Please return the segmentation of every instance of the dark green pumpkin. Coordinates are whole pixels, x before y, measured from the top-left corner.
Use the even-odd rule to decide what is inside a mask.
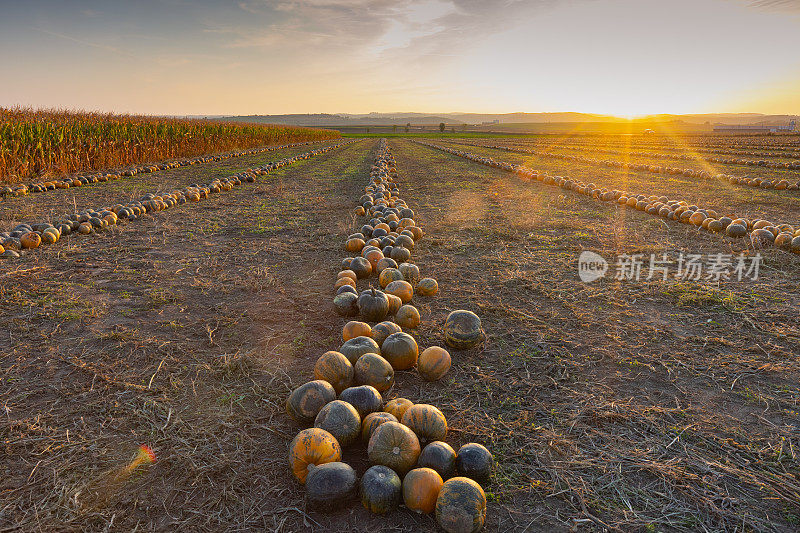
[[[474,313],[464,310],[457,310],[450,313],[447,318],[445,323],[444,330],[445,342],[451,347],[459,350],[471,348],[475,346],[481,341],[483,334],[480,318]]]
[[[462,446],[459,450],[457,455],[456,464],[457,469],[460,475],[473,479],[479,482],[484,482],[490,478],[494,463],[493,455],[483,445],[476,443],[469,443]]]
[[[358,296],[352,292],[348,291],[344,291],[334,297],[333,304],[336,311],[339,315],[349,317],[358,315],[358,305],[357,307]]]
[[[373,287],[362,292],[358,299],[358,306],[361,316],[365,321],[372,322],[379,322],[383,320],[387,317],[389,310],[389,300],[384,292],[375,290]]]
[[[357,440],[360,435],[361,429],[361,418],[356,409],[350,404],[341,400],[334,400],[322,407],[315,419],[314,426],[327,431],[334,436],[342,447],[348,446]]]
[[[354,367],[354,380],[357,385],[371,385],[377,390],[382,393],[390,389],[395,384],[394,371],[390,363],[379,355],[372,353],[367,353],[359,357]]]
[[[441,441],[432,441],[423,448],[418,460],[418,466],[423,467],[431,468],[439,473],[441,477],[445,480],[455,475],[456,471],[456,463],[457,455],[454,449],[448,443]]]
[[[342,462],[330,462],[312,468],[307,475],[305,484],[306,494],[305,498],[308,509],[323,511],[331,511],[339,509],[343,505],[347,503],[355,492],[358,477],[352,467]]]
[[[383,405],[383,400],[379,391],[373,387],[368,385],[360,385],[362,386],[350,387],[344,390],[340,395],[340,399],[352,405],[358,412],[362,420],[369,414],[373,412],[380,411]]]
[[[438,525],[448,533],[476,533],[482,529],[486,519],[486,496],[478,483],[468,478],[462,477],[454,477],[445,482],[439,493],[436,504],[435,514]]]
[[[406,333],[400,332],[389,335],[384,341],[381,348],[381,354],[392,366],[396,370],[406,370],[414,367],[417,363],[419,352],[418,346],[414,338]]]
[[[324,405],[336,399],[336,392],[332,385],[326,381],[320,380],[313,380],[302,385],[292,391],[287,400],[286,406],[288,414],[294,419],[301,423],[307,424],[313,422],[317,415]]]
[[[341,347],[339,351],[341,353],[354,365],[361,356],[366,353],[372,353],[381,355],[381,349],[377,342],[370,337],[363,336],[359,336],[348,340]]]
[[[371,512],[377,514],[383,514],[397,509],[401,499],[402,491],[402,485],[400,477],[391,468],[381,465],[374,465],[365,472],[361,480],[360,489],[360,494],[362,505]]]
[[[388,321],[384,321],[374,326],[371,331],[370,335],[372,339],[376,341],[376,343],[382,346],[383,342],[392,334],[402,332],[402,328],[394,322]]]
[[[354,257],[350,263],[349,269],[355,272],[359,280],[371,276],[372,271],[372,267],[370,262],[366,258],[362,257]]]

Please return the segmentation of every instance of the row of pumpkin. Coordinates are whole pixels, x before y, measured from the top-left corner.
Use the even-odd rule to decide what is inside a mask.
[[[638,142],[635,147],[653,150],[704,153],[714,153],[730,155],[738,155],[756,157],[794,157],[800,154],[800,147],[795,145],[766,143],[756,144],[750,141],[744,142],[733,142],[728,138],[722,143],[711,142],[693,143],[681,142],[681,146],[666,146],[662,143],[648,143]],[[621,147],[630,146],[627,139],[621,143],[615,143]],[[604,144],[610,146],[610,142]]]
[[[534,180],[578,193],[608,203],[615,203],[621,206],[634,208],[652,215],[694,226],[712,233],[724,234],[732,238],[742,238],[748,236],[754,249],[774,246],[782,250],[800,254],[800,229],[788,224],[780,224],[760,219],[752,220],[734,215],[721,216],[713,209],[703,208],[690,204],[684,200],[671,200],[665,196],[647,195],[601,187],[575,179],[558,176],[551,176],[546,172],[541,172],[519,165],[497,161],[491,158],[448,147],[421,141],[413,141],[484,165],[514,173],[526,182]]]
[[[76,176],[69,176],[47,180],[41,180],[33,183],[8,185],[0,187],[0,198],[25,196],[30,193],[38,193],[60,189],[64,189],[117,180],[138,175],[210,162],[218,162],[233,158],[254,155],[288,148],[313,144],[323,141],[307,141],[283,145],[258,148],[242,151],[163,162],[157,164],[132,166],[113,172],[102,172]]]
[[[603,159],[546,151],[536,151],[524,148],[501,145],[476,145],[481,147],[547,157],[552,157],[568,161],[600,165],[613,168],[624,169],[647,172],[655,174],[669,175],[709,181],[717,183],[722,182],[734,185],[747,186],[754,188],[795,191],[800,190],[800,180],[791,182],[786,178],[766,179],[755,177],[730,175],[722,173],[715,174],[710,171],[647,164],[624,161]],[[711,158],[705,161],[723,163],[724,161]],[[601,152],[605,150],[590,148],[591,152]],[[624,155],[638,155],[633,152],[623,152]],[[795,167],[784,167],[794,169],[800,169],[800,163]],[[685,159],[696,159],[686,155]],[[661,154],[660,157],[674,157]]]
[[[359,256],[344,259],[335,286],[334,308],[341,316],[362,318],[344,324],[340,349],[323,353],[314,366],[314,380],[294,389],[287,400],[287,412],[297,423],[315,425],[299,432],[290,444],[289,461],[294,477],[304,486],[307,507],[323,511],[339,509],[358,493],[363,506],[375,514],[386,514],[403,503],[410,510],[426,514],[435,513],[437,523],[449,533],[473,532],[482,529],[486,515],[486,498],[480,483],[488,481],[495,463],[489,450],[477,443],[467,443],[456,452],[445,440],[448,428],[446,417],[438,407],[397,397],[385,403],[382,394],[393,389],[396,371],[417,369],[424,381],[438,380],[448,372],[452,361],[448,350],[433,345],[420,352],[416,339],[402,329],[413,330],[420,324],[419,312],[410,303],[415,294],[430,297],[438,293],[438,284],[431,278],[421,278],[418,266],[410,262],[412,251],[423,235],[396,184],[397,170],[385,139],[380,141],[369,182],[356,210],[359,215],[372,217],[359,233],[349,236],[344,247]],[[453,311],[446,321],[445,340],[451,348],[460,349],[474,347],[483,338],[479,317],[467,311]],[[342,448],[365,442],[370,466],[359,479],[354,469],[342,461]],[[358,294],[356,282],[377,277],[383,291],[370,286]]]
[[[20,251],[37,248],[43,244],[55,244],[64,236],[74,234],[85,235],[104,230],[116,225],[120,219],[135,220],[150,212],[165,210],[187,202],[198,202],[212,194],[230,190],[246,182],[255,182],[258,175],[263,175],[300,160],[304,160],[324,153],[354,141],[347,141],[338,144],[317,149],[295,156],[282,159],[257,168],[251,169],[226,177],[215,179],[206,185],[193,185],[172,191],[152,194],[148,193],[138,200],[99,209],[89,209],[85,211],[66,215],[52,222],[26,223],[19,224],[9,231],[0,233],[0,258],[13,258],[20,257]]]
[[[750,150],[740,152],[731,150],[719,150],[697,149],[689,147],[678,148],[666,147],[651,147],[647,150],[641,149],[649,146],[635,146],[627,144],[617,147],[606,144],[600,146],[596,143],[587,144],[581,143],[563,143],[559,142],[551,145],[541,145],[541,150],[546,151],[552,148],[607,153],[607,154],[628,156],[633,155],[662,159],[680,159],[694,161],[698,159],[700,153],[714,153],[730,155],[757,157],[787,157],[795,154],[789,154],[758,152]],[[800,169],[800,161],[776,161],[765,159],[748,159],[741,157],[704,157],[703,161],[724,164],[729,164],[790,170]],[[515,140],[515,144],[528,144],[523,141]]]

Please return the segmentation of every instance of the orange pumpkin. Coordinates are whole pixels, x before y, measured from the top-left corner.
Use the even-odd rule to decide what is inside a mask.
[[[340,460],[342,451],[338,442],[329,432],[318,428],[309,428],[299,432],[290,444],[289,451],[289,464],[294,476],[301,484],[305,484],[306,478],[310,469],[319,465]]]
[[[351,386],[354,375],[354,370],[352,365],[348,359],[341,352],[332,351],[328,351],[321,356],[317,361],[314,368],[314,377],[318,380],[323,380],[331,384],[338,395],[345,389]]]
[[[421,442],[444,441],[447,433],[447,424],[446,419],[442,412],[434,406],[426,404],[415,404],[406,410],[401,420],[403,424],[410,428],[417,436]]]
[[[410,302],[413,296],[413,288],[411,284],[403,280],[396,280],[388,284],[385,288],[385,292],[399,297],[402,301],[405,304]]]
[[[334,288],[337,289],[343,285],[347,285],[355,288],[356,286],[356,282],[352,278],[345,276],[337,279]]]
[[[393,415],[387,412],[374,412],[367,415],[362,422],[362,439],[368,442],[373,433],[377,427],[386,422],[392,421],[393,422],[399,422],[399,420]]]
[[[449,370],[451,366],[451,358],[448,351],[438,346],[431,346],[423,351],[420,355],[418,361],[418,370],[422,378],[427,381],[435,381],[441,379]]]
[[[422,278],[418,283],[417,288],[417,292],[423,296],[429,297],[433,296],[438,293],[438,284],[436,280],[432,278]]]
[[[339,278],[344,277],[348,277],[352,279],[353,281],[357,281],[357,276],[355,272],[349,269],[345,269],[345,270],[340,271],[337,276]]]
[[[385,406],[384,411],[395,416],[398,420],[401,420],[407,409],[414,405],[410,400],[403,398],[398,398],[388,401]]]
[[[414,306],[408,304],[400,307],[395,316],[396,323],[402,327],[408,329],[415,329],[420,325],[421,319],[419,312]]]
[[[355,253],[360,252],[365,245],[364,240],[359,238],[354,238],[346,241],[345,248],[348,252]]]
[[[376,270],[379,261],[384,258],[383,254],[380,250],[376,249],[371,249],[364,257],[371,263],[373,270]]]
[[[398,311],[403,305],[402,301],[399,297],[392,294],[386,294],[389,304],[388,315],[396,315]]]
[[[402,485],[403,496],[405,505],[411,510],[421,513],[428,514],[434,511],[439,493],[444,483],[440,475],[434,470],[430,468],[415,468],[407,473],[403,480]]]
[[[386,288],[386,286],[395,281],[403,281],[403,277],[399,270],[395,268],[386,268],[380,272],[379,277],[379,282],[382,288]]]
[[[41,243],[41,238],[38,233],[32,232],[28,232],[20,237],[20,241],[22,248],[29,249],[33,249],[39,247]]]
[[[359,321],[349,321],[343,328],[342,335],[344,343],[345,342],[353,338],[361,336],[370,336],[372,328],[367,323]]]
[[[437,524],[448,533],[476,533],[483,528],[486,517],[486,496],[480,485],[471,479],[464,477],[454,477],[447,481],[440,490],[436,505],[435,513]]]
[[[394,333],[402,332],[402,329],[396,323],[389,321],[385,321],[378,324],[372,328],[370,336],[379,346],[382,345],[386,338],[387,338]],[[391,312],[392,298],[389,298],[390,304],[390,310]]]

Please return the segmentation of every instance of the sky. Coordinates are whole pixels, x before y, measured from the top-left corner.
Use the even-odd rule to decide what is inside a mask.
[[[629,116],[664,113],[751,112],[800,115],[800,0],[150,0],[122,1],[104,0],[0,0],[0,106],[50,107],[168,115],[399,112],[472,112],[489,113],[570,111]]]

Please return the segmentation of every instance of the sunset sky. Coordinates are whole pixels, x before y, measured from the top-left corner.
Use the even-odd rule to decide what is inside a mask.
[[[161,114],[249,114],[423,111],[427,112],[503,112],[578,111],[628,116],[656,113],[751,112],[800,114],[800,0],[267,0],[219,1],[202,0],[70,1],[0,1],[0,106],[24,105]]]

